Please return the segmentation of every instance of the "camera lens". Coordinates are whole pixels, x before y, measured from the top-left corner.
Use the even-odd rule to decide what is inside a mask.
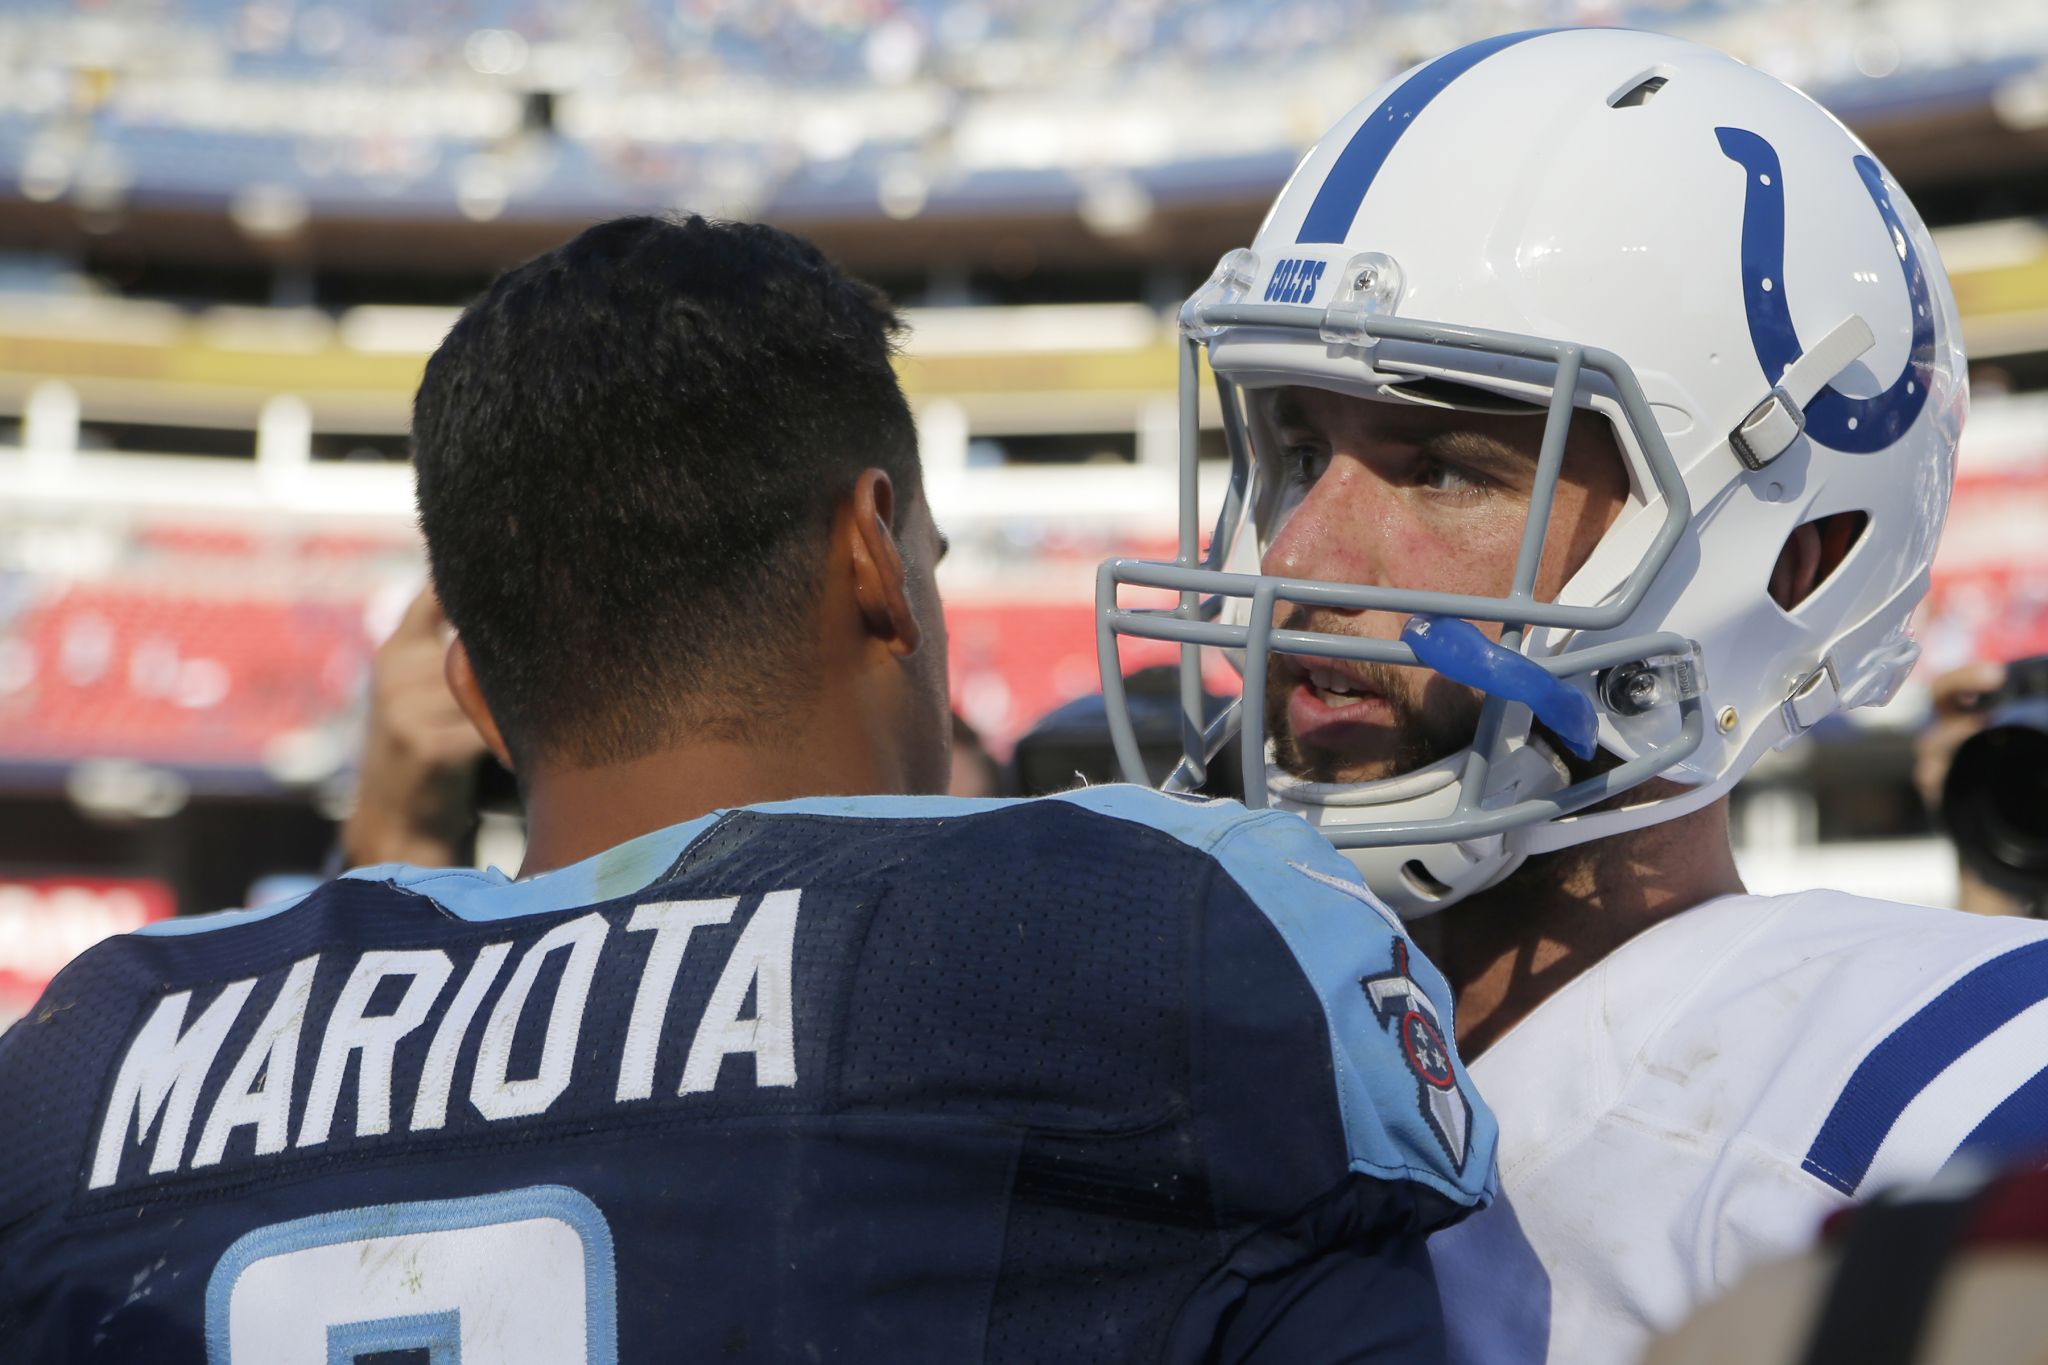
[[[1987,882],[2006,891],[2031,897],[2048,887],[2048,701],[2030,699],[1994,712],[1989,726],[1959,747],[1943,790],[1943,818],[1966,864]]]

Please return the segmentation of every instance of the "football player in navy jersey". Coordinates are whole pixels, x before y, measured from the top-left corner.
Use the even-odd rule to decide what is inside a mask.
[[[522,785],[531,835],[521,875],[389,865],[358,869],[289,904],[174,921],[93,948],[0,1044],[0,1359],[180,1365],[742,1361],[1431,1360],[1443,1331],[1423,1238],[1490,1197],[1495,1128],[1455,1056],[1445,985],[1342,858],[1294,816],[1111,786],[1027,803],[935,797],[948,780],[944,630],[933,572],[946,547],[924,499],[911,421],[892,369],[893,313],[804,242],[763,226],[628,219],[605,224],[503,277],[460,319],[428,366],[415,409],[419,503],[437,589],[459,637],[446,656],[451,690]]]

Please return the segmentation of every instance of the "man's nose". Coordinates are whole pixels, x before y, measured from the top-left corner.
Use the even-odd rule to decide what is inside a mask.
[[[1381,584],[1387,489],[1380,478],[1360,462],[1339,457],[1305,493],[1271,539],[1262,558],[1262,570],[1269,575],[1318,581]]]

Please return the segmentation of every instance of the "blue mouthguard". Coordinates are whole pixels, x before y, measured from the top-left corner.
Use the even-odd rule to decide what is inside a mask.
[[[1535,662],[1493,642],[1468,621],[1454,617],[1416,613],[1404,626],[1400,636],[1421,663],[1450,679],[1505,700],[1523,703],[1581,760],[1593,757],[1598,718],[1591,699],[1554,677]]]

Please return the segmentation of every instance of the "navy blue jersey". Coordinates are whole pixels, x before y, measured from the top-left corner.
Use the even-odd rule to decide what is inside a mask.
[[[1422,1238],[1490,1197],[1495,1130],[1454,1055],[1445,987],[1335,853],[1294,816],[1116,787],[1027,802],[892,798],[810,800],[717,813],[521,883],[493,873],[380,866],[351,873],[286,906],[169,922],[98,946],[66,969],[0,1047],[0,1359],[208,1365],[529,1365],[661,1361],[1416,1360],[1436,1352],[1441,1326]]]

